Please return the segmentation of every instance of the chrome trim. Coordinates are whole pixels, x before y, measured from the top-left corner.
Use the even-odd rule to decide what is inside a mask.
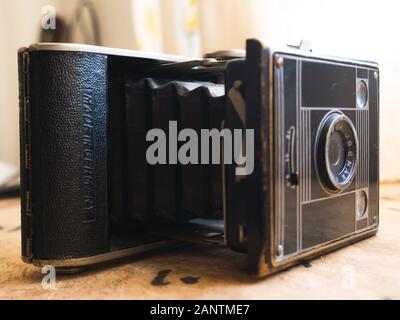
[[[101,54],[126,57],[149,59],[153,59],[165,62],[184,62],[196,60],[203,60],[200,58],[195,58],[150,52],[141,51],[137,50],[121,49],[89,45],[82,44],[68,43],[35,43],[37,44],[32,44],[28,47],[28,51],[58,51],[77,52],[81,52]],[[19,52],[24,52],[27,48],[25,47],[19,49]]]
[[[349,186],[353,180],[355,176],[356,171],[359,161],[359,143],[358,139],[357,132],[351,120],[345,115],[341,112],[335,110],[335,111],[328,113],[323,119],[320,124],[317,134],[317,138],[315,148],[315,157],[317,157],[317,149],[320,139],[326,140],[325,145],[324,154],[324,158],[325,170],[328,175],[331,184],[339,191],[343,190]],[[356,153],[354,160],[354,164],[351,170],[352,170],[344,182],[341,183],[336,181],[335,177],[330,168],[329,163],[329,149],[330,143],[328,139],[330,135],[335,129],[336,124],[340,121],[345,122],[350,128],[353,134],[354,138]],[[325,137],[321,137],[322,129],[327,122],[329,118],[333,118],[329,126]],[[330,190],[326,190],[330,193],[333,192]],[[320,176],[320,182],[323,182]],[[337,193],[336,189],[334,193]],[[317,164],[316,158],[315,163]]]
[[[270,273],[274,273],[278,271],[293,265],[298,264],[302,261],[316,257],[331,252],[336,249],[349,245],[355,242],[375,235],[378,231],[376,224],[367,229],[363,229],[359,231],[354,232],[353,234],[324,243],[308,249],[304,251],[299,254],[294,254],[293,256],[289,256],[284,260],[277,260],[272,256],[271,262],[273,269]]]
[[[152,243],[140,245],[133,247],[114,251],[98,255],[88,257],[71,259],[52,259],[48,260],[44,259],[37,259],[33,258],[30,262],[23,258],[23,262],[31,263],[38,267],[42,267],[46,265],[50,265],[59,268],[74,269],[80,267],[84,267],[88,266],[102,263],[131,256],[140,253],[160,248],[164,246],[170,245],[176,243],[176,241],[159,241]]]
[[[366,60],[350,58],[334,56],[332,55],[321,53],[317,53],[310,51],[300,50],[280,45],[265,45],[262,41],[261,43],[264,49],[270,49],[270,55],[273,56],[276,54],[283,54],[283,55],[287,54],[293,56],[299,57],[303,57],[302,61],[310,59],[310,61],[327,60],[333,64],[340,65],[344,65],[348,66],[349,64],[356,65],[360,65],[364,67],[366,66],[375,69],[379,68],[379,64],[375,62]]]
[[[217,60],[221,59],[225,60],[228,59],[245,58],[246,56],[246,51],[243,49],[232,49],[228,50],[220,50],[204,54],[204,58],[210,58],[217,59]]]

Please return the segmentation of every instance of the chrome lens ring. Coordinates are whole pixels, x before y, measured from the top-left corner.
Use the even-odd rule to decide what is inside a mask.
[[[355,128],[351,120],[345,114],[338,112],[334,112],[327,115],[322,121],[317,135],[316,154],[316,162],[319,176],[321,181],[328,190],[333,193],[339,192],[350,185],[354,177],[358,159],[358,140]]]

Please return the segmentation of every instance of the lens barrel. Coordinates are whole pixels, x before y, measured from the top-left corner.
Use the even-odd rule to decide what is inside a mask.
[[[332,193],[337,193],[349,186],[353,180],[357,163],[358,149],[358,138],[352,121],[345,115],[339,112],[334,112],[327,115],[322,121],[317,134],[316,145],[316,166],[320,180],[326,189]]]

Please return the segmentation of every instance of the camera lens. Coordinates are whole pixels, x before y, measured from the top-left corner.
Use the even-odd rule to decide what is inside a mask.
[[[344,138],[340,132],[336,131],[334,131],[330,136],[328,141],[329,147],[328,154],[330,170],[336,174],[340,173],[340,172],[343,168],[345,161],[345,153]]]
[[[358,82],[356,98],[357,100],[357,104],[359,108],[363,108],[366,107],[368,96],[368,90],[365,81],[360,81]]]
[[[334,193],[344,189],[352,182],[354,176],[357,160],[358,142],[355,130],[351,120],[345,115],[339,112],[334,112],[327,115],[322,121],[317,135],[316,144],[316,164],[319,176],[322,183],[329,191]]]

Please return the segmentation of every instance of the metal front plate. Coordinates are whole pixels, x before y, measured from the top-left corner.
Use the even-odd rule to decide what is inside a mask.
[[[273,218],[272,260],[277,265],[290,261],[334,242],[377,228],[378,218],[378,70],[370,65],[362,66],[349,62],[335,61],[282,53],[275,53],[272,58],[273,62],[274,90],[274,176],[273,181],[275,188]],[[316,150],[315,141],[319,126],[324,116],[333,110],[338,110],[350,118],[354,124],[359,140],[359,159],[354,180],[347,188],[336,194],[329,193],[319,179],[315,165]],[[361,78],[368,84],[368,102],[363,109],[356,104],[356,88]],[[357,194],[362,190],[368,195],[368,210],[363,219],[357,218],[356,211]],[[297,175],[298,185],[294,185],[288,180],[292,174]]]
[[[53,51],[80,52],[101,54],[115,56],[136,58],[143,59],[149,59],[156,60],[162,62],[168,62],[172,63],[179,62],[186,62],[196,60],[203,60],[200,58],[195,58],[149,52],[134,50],[113,48],[107,47],[90,45],[71,43],[38,43],[34,44],[31,44],[28,48],[24,47],[19,49],[19,53],[27,50],[32,51]]]

